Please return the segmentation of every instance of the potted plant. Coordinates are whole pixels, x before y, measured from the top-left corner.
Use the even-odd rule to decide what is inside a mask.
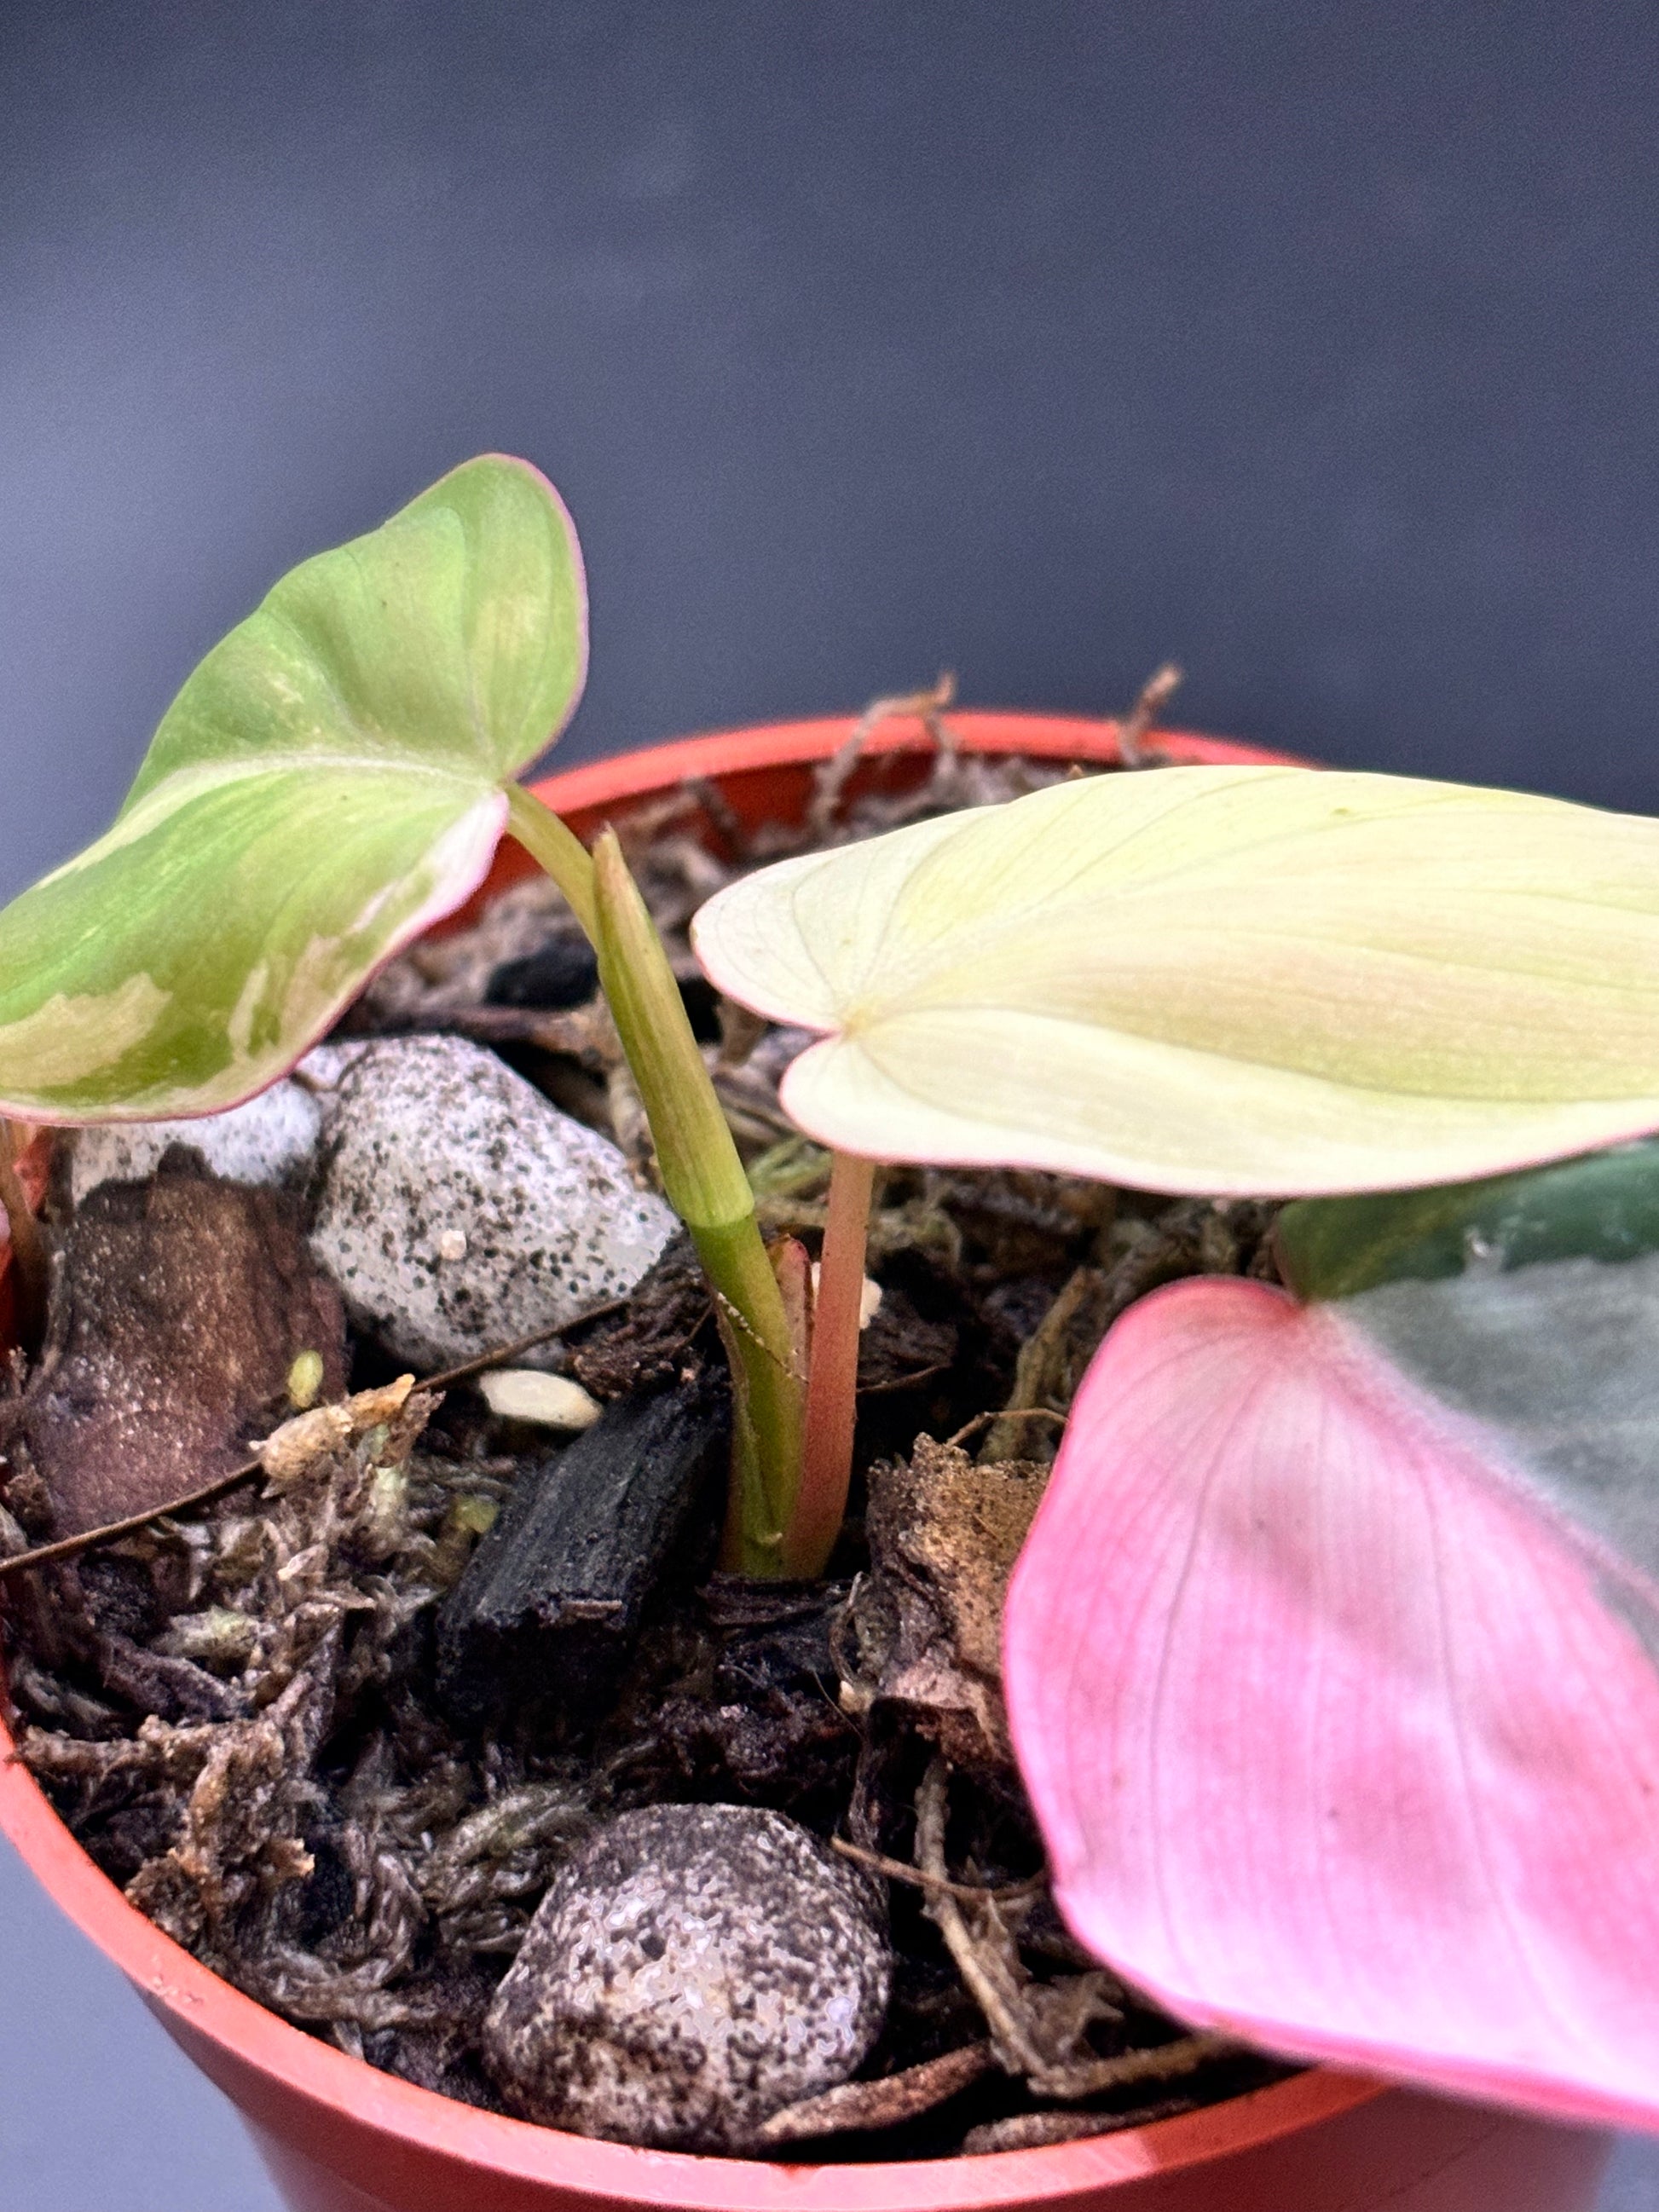
[[[845,1500],[869,1162],[890,1157],[1010,1162],[1204,1194],[1308,1192],[1279,1232],[1288,1294],[1254,1284],[1179,1284],[1133,1308],[1097,1359],[1012,1590],[1007,1668],[1013,1728],[1073,1929],[1182,2018],[1515,2107],[1510,2115],[1321,2072],[1132,2135],[959,2162],[819,2169],[693,2160],[550,2134],[386,2080],[259,2011],[148,1925],[89,1863],[15,1765],[3,1778],[8,1832],[246,2112],[296,2203],[561,2204],[1328,2203],[1587,2203],[1601,2147],[1520,2114],[1647,2122],[1654,2108],[1632,1894],[1623,1962],[1587,1898],[1586,1870],[1625,1867],[1649,1834],[1641,1753],[1589,1729],[1609,1692],[1641,1714],[1647,1662],[1625,1619],[1648,1605],[1631,1423],[1630,1319],[1574,1435],[1537,1446],[1540,1405],[1474,1389],[1516,1284],[1528,1294],[1510,1337],[1523,1371],[1588,1315],[1606,1352],[1608,1277],[1644,1244],[1647,1156],[1638,1149],[1524,1173],[1659,1123],[1641,977],[1651,827],[1509,795],[1244,767],[1240,752],[1188,743],[1176,757],[1233,763],[1096,780],[763,872],[718,897],[698,932],[705,966],[731,998],[824,1034],[786,1079],[786,1103],[837,1156],[816,1301],[796,1258],[769,1252],[666,964],[614,840],[581,844],[596,816],[690,773],[718,774],[735,805],[775,804],[781,774],[835,749],[844,724],[702,742],[558,779],[538,800],[511,781],[574,704],[586,659],[580,567],[563,509],[533,471],[492,459],[456,471],[373,537],[302,567],[201,667],[168,715],[114,831],[0,920],[0,1097],[14,1121],[151,1119],[229,1106],[287,1070],[382,962],[476,890],[504,825],[554,875],[590,935],[672,1199],[713,1284],[737,1387],[727,1563],[750,1576],[819,1571]],[[1443,2037],[1377,1932],[1404,1901],[1440,1942],[1460,1911],[1482,1942]],[[1108,731],[988,716],[968,743],[1109,758]],[[1426,1818],[1435,1880],[1415,1880],[1408,1851]],[[1041,1056],[1008,1053],[1011,1023]]]

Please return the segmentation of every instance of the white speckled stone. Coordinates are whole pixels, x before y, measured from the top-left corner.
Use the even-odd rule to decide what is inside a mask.
[[[558,1872],[498,1993],[483,2027],[485,2057],[507,2103],[526,2118],[576,2131],[657,2148],[740,2149],[774,2111],[847,2081],[873,2045],[886,2011],[891,1954],[871,1886],[795,1822],[771,1811],[731,1806],[659,1805],[625,1814],[608,1825]]]
[[[426,1371],[459,1363],[629,1291],[674,1233],[676,1218],[660,1198],[635,1188],[620,1151],[596,1132],[560,1111],[492,1053],[458,1036],[425,1036],[378,1041],[357,1054],[323,1098],[322,1184],[312,1243],[316,1256],[338,1285],[355,1323],[375,1335],[393,1356]]]
[[[227,1179],[255,1185],[301,1187],[310,1180],[320,1131],[322,1112],[308,1091],[292,1080],[283,1080],[242,1105],[218,1114],[192,1119],[100,1126],[84,1129],[76,1136],[70,1167],[70,1200],[77,1208],[88,1192],[106,1182],[143,1180],[153,1173],[163,1153],[175,1142],[199,1150],[211,1172]]]

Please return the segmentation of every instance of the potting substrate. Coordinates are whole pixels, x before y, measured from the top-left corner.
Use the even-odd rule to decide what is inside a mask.
[[[1141,2124],[1259,2087],[1288,2069],[1165,2018],[1078,1948],[1052,1905],[1000,1707],[1000,1600],[1073,1392],[1107,1327],[1134,1298],[1184,1273],[1273,1274],[1267,1205],[1168,1200],[1051,1175],[890,1168],[879,1178],[871,1233],[853,1510],[824,1583],[746,1583],[715,1571],[731,1415],[720,1331],[696,1257],[653,1185],[648,1136],[580,930],[539,876],[394,962],[295,1075],[250,1106],[207,1122],[94,1130],[58,1140],[47,1210],[59,1249],[45,1353],[0,1401],[1,1545],[12,1554],[222,1483],[206,1504],[6,1579],[5,1643],[20,1753],[90,1856],[158,1925],[236,1988],[369,2064],[465,2102],[620,2142],[767,2157],[890,2160],[1036,2146]],[[842,757],[818,768],[805,825],[744,829],[713,786],[694,781],[618,819],[774,1235],[819,1231],[829,1162],[780,1112],[777,1080],[805,1039],[716,1003],[688,950],[690,915],[732,874],[788,853],[1019,793],[1083,767],[957,753],[947,738],[923,781]]]

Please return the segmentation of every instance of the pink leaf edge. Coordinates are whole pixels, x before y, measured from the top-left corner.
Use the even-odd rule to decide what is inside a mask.
[[[1115,1327],[1085,1379],[1049,1486],[1012,1583],[1004,1635],[1008,1704],[1020,1765],[1049,1849],[1059,1905],[1082,1942],[1177,2016],[1279,2051],[1568,2120],[1659,2130],[1659,1677],[1632,1621],[1654,1636],[1656,1607],[1622,1588],[1615,1612],[1589,1559],[1521,1499],[1498,1440],[1447,1413],[1382,1361],[1334,1308],[1303,1307],[1267,1285],[1217,1279],[1178,1283],[1138,1304]]]

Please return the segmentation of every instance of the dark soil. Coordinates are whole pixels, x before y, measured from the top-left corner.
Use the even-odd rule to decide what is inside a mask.
[[[669,1800],[770,1806],[888,1871],[896,1975],[884,2032],[859,2082],[772,2123],[760,2154],[861,2159],[947,2155],[1102,2132],[1242,2093],[1281,2071],[1255,2055],[1194,2041],[1080,1952],[1055,1913],[1001,1717],[995,1630],[1004,1581],[1051,1458],[1057,1422],[1110,1320],[1157,1284],[1196,1272],[1268,1273],[1267,1206],[1165,1200],[1060,1176],[895,1169],[880,1182],[870,1250],[883,1301],[864,1337],[854,1509],[825,1583],[746,1584],[714,1572],[720,1500],[689,1447],[675,1534],[605,1661],[522,1672],[507,1707],[455,1690],[468,1559],[502,1508],[520,1515],[550,1443],[500,1425],[466,1389],[360,1401],[354,1421],[207,1510],[10,1580],[3,1627],[20,1751],[77,1838],[137,1905],[216,1971],[289,2019],[382,2069],[471,2103],[499,2108],[478,2056],[482,2015],[557,1866],[610,1814]],[[640,1109],[556,895],[538,881],[507,892],[472,930],[421,945],[379,980],[348,1020],[355,1033],[453,1028],[493,1043],[562,1106],[604,1128],[651,1175]],[[693,787],[627,824],[630,854],[719,1060],[716,1079],[761,1194],[767,1227],[813,1242],[823,1223],[827,1158],[792,1132],[777,1105],[776,1080],[801,1040],[700,999],[684,930],[696,905],[732,873],[799,844],[782,831],[744,837],[717,795]],[[696,1268],[674,1247],[621,1312],[568,1333],[573,1371],[617,1408],[688,1393],[703,1420],[723,1386],[718,1336]],[[1050,769],[945,754],[920,790],[869,789],[842,808],[835,775],[821,778],[820,842],[1050,781]],[[57,1289],[59,1328],[88,1295],[88,1213],[130,1235],[193,1206],[281,1243],[277,1218],[211,1182],[182,1201],[164,1176],[83,1207]],[[166,1373],[214,1341],[212,1317],[152,1295],[127,1302],[112,1341],[129,1375]],[[41,1478],[15,1449],[0,1466],[0,1552],[42,1532]],[[269,1402],[300,1340],[279,1300],[252,1390]],[[366,1390],[395,1371],[374,1344],[356,1345],[353,1382]],[[248,1407],[230,1390],[212,1445],[240,1449]],[[283,1296],[311,1310],[319,1292],[284,1245]],[[119,1377],[81,1393],[81,1420],[123,1405]],[[0,1407],[0,1438],[34,1434],[18,1400]],[[257,1336],[260,1269],[243,1266]]]

